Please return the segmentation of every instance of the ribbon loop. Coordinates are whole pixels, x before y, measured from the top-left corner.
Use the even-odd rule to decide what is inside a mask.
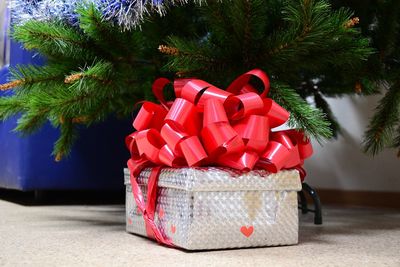
[[[175,154],[171,148],[166,144],[160,149],[159,156],[159,160],[164,164],[171,167],[184,166],[186,162],[185,161],[184,159]]]
[[[205,127],[212,123],[224,122],[228,123],[228,119],[223,105],[220,100],[214,99],[209,99],[205,104],[204,110],[203,121],[203,127]]]
[[[164,120],[164,122],[168,122],[173,124],[180,129],[183,129],[191,135],[197,135],[200,130],[198,126],[199,122],[199,118],[197,112],[196,106],[190,102],[182,98],[177,98],[174,102]]]
[[[165,78],[159,78],[153,83],[152,87],[152,91],[155,97],[158,99],[162,106],[164,106],[167,110],[169,106],[169,104],[165,99],[164,96],[164,89],[170,82],[171,81]]]
[[[202,140],[209,155],[211,155],[217,152],[217,150],[221,151],[222,148],[226,153],[228,146],[232,140],[238,136],[232,127],[227,123],[221,122],[223,123],[216,123],[210,124],[204,128],[201,133]],[[231,153],[241,149],[244,145],[244,143],[239,141],[234,144],[238,145],[234,147],[230,146],[231,151],[228,151]]]
[[[250,92],[251,93],[247,93],[230,97],[227,101],[225,105],[228,114],[231,120],[238,120],[253,114],[259,114],[263,111],[264,107],[264,103],[262,99],[258,94]]]
[[[267,115],[269,119],[271,128],[274,128],[279,126],[283,124],[288,120],[290,115],[289,112],[282,107],[277,104],[276,102],[269,98],[265,98],[264,100],[263,98],[264,106],[264,112],[262,113],[267,114]]]
[[[161,106],[153,103],[151,102],[146,102],[148,101],[144,102],[140,110],[133,123],[133,127],[137,130],[139,131],[151,128],[153,128],[157,130],[161,129],[161,128],[163,124],[163,120],[167,113],[167,110]]]
[[[176,127],[172,124],[167,122],[161,129],[161,136],[172,150],[174,154],[180,155],[180,151],[178,146],[179,142],[183,140],[189,136],[183,129],[180,129]]]
[[[189,81],[188,81],[183,87],[181,91],[181,97],[188,100],[189,101],[194,104],[198,104],[197,103],[201,96],[208,87],[212,86],[212,85],[206,82],[201,80],[194,79]]]
[[[246,151],[241,154],[233,154],[225,155],[221,157],[218,159],[218,163],[224,166],[236,169],[245,172],[247,172],[253,169],[257,162],[259,158],[257,154],[253,152]]]
[[[193,136],[184,140],[180,143],[180,147],[185,158],[187,162],[188,166],[193,167],[191,166],[196,166],[200,165],[201,162],[207,158],[207,154],[204,149],[198,137],[197,136]]]
[[[269,137],[269,122],[267,117],[258,115],[251,115],[243,120],[239,123],[234,126],[235,131],[236,130],[246,143],[247,148],[258,153],[262,153],[265,149],[268,143]]]
[[[204,90],[204,91],[200,97],[198,102],[198,106],[201,110],[203,108],[205,103],[210,99],[215,99],[221,101],[222,103],[226,101],[229,96],[231,96],[231,94],[225,91],[220,89],[213,86],[212,86]]]
[[[139,155],[142,157],[144,156],[151,161],[156,164],[160,164],[159,158],[159,154],[161,147],[165,145],[165,142],[157,131],[153,129],[149,129],[137,133],[136,138],[136,143],[138,150]]]
[[[259,95],[263,98],[264,98],[266,97],[269,91],[270,87],[270,82],[268,77],[265,72],[259,69],[254,69],[240,76],[235,80],[231,83],[231,84],[227,89],[227,91],[232,93],[236,95],[240,93],[256,92],[256,90],[249,83],[251,78],[254,77],[258,78],[262,83],[264,87],[264,88],[263,92]]]
[[[174,87],[175,95],[178,99],[179,98],[181,97],[181,93],[183,88],[186,84],[188,82],[194,79],[186,78],[182,78],[180,79],[176,79],[174,82]]]

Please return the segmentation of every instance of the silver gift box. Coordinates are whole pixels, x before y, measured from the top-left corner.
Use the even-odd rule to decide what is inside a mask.
[[[197,250],[269,246],[298,244],[298,214],[297,191],[301,190],[301,184],[298,172],[294,170],[286,170],[273,174],[261,170],[253,171],[243,174],[230,169],[210,167],[211,168],[164,168],[159,176],[155,223],[163,234],[177,246],[189,250]],[[131,187],[129,170],[125,169],[126,199],[126,231],[147,237],[144,221],[136,206]],[[138,178],[138,183],[145,197],[147,193],[147,183],[150,173],[150,169],[144,169]]]

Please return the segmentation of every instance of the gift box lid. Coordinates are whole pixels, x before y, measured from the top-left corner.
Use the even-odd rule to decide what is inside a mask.
[[[256,170],[246,173],[242,173],[232,169],[215,167],[203,167],[193,168],[185,167],[183,168],[166,168],[162,169],[159,177],[158,186],[165,188],[171,188],[189,191],[228,191],[251,190],[276,191],[286,190],[287,191],[301,191],[301,183],[300,176],[297,170],[283,170],[277,173],[270,173],[264,170]],[[147,168],[142,171],[138,178],[138,185],[146,185],[150,174],[151,169]],[[130,173],[128,169],[124,169],[126,185],[130,184]]]

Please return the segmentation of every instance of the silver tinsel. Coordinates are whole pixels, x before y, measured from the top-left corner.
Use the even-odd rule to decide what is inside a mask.
[[[121,27],[124,30],[128,30],[134,28],[142,22],[145,15],[146,15],[152,10],[156,10],[160,14],[164,14],[164,1],[134,0],[102,0],[101,10],[105,19],[114,23]]]
[[[78,20],[76,12],[75,12],[77,5],[83,2],[83,0],[10,0],[9,5],[11,10],[12,18],[12,24],[17,25],[22,24],[29,20],[46,21],[55,21],[53,20],[63,21],[74,26]]]
[[[172,6],[181,5],[187,4],[190,0],[126,0],[100,0],[102,5],[100,7],[105,19],[113,22],[119,26],[124,30],[128,30],[134,28],[140,24],[144,20],[145,16],[152,12],[158,13],[160,15],[164,15],[167,9]],[[192,2],[199,3],[205,2],[205,0],[192,0]]]
[[[48,21],[52,21],[56,20],[65,22],[71,25],[78,25],[79,21],[76,12],[77,5],[93,3],[100,11],[103,15],[103,19],[111,22],[117,25],[123,30],[129,30],[138,26],[149,13],[154,12],[163,15],[168,7],[176,5],[188,4],[188,0],[104,0],[11,0],[9,5],[12,11],[12,21],[14,25],[22,24],[29,20]],[[203,0],[193,0],[199,4]]]

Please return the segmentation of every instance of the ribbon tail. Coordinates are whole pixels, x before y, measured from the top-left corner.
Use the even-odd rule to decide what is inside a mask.
[[[171,240],[164,236],[160,230],[157,226],[154,221],[154,217],[156,205],[157,195],[157,188],[158,178],[162,167],[157,167],[153,168],[150,175],[148,185],[147,202],[146,204],[144,200],[142,191],[137,181],[139,171],[135,170],[134,172],[128,164],[130,171],[130,180],[135,201],[137,205],[143,216],[145,222],[146,230],[148,236],[155,239],[161,244],[171,247],[175,247]]]

